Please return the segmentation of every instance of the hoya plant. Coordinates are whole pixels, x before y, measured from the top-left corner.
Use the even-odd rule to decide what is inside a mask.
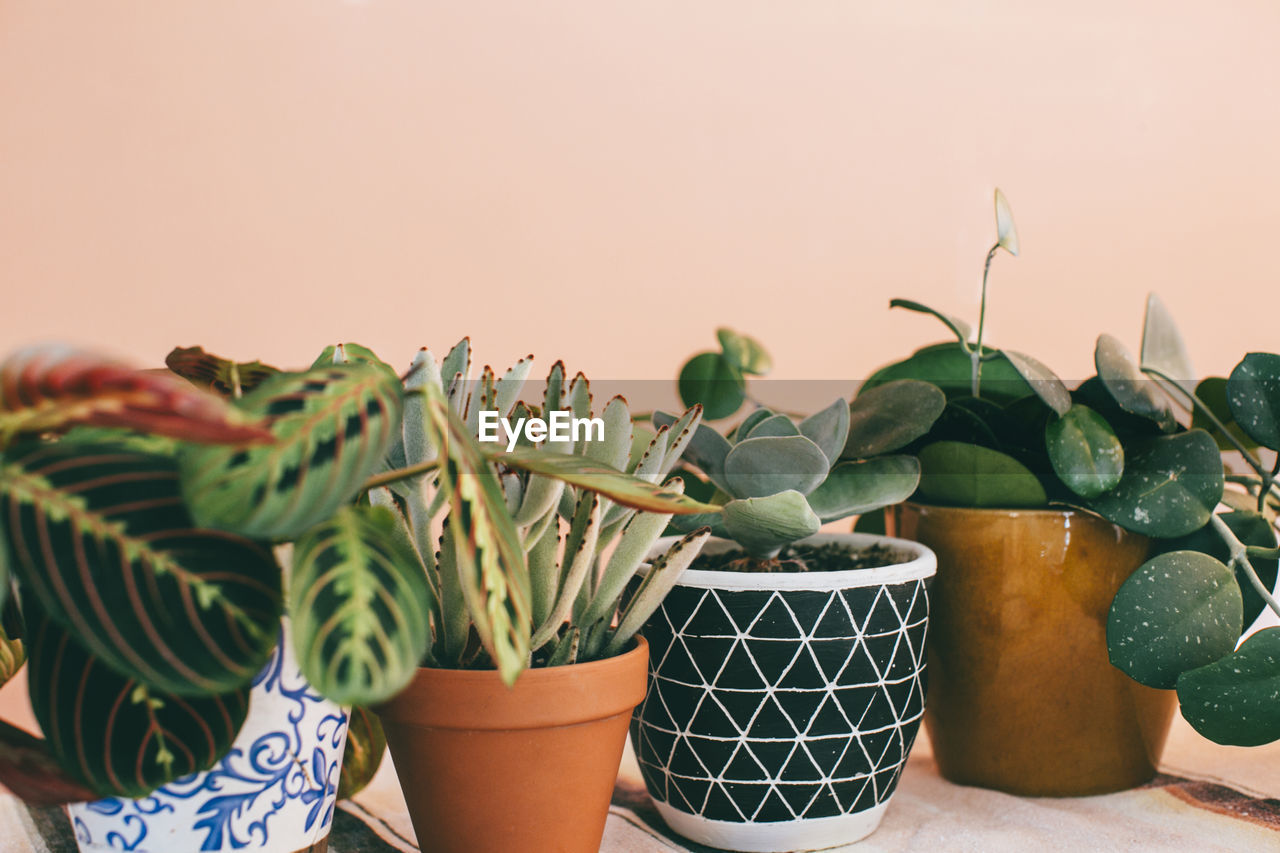
[[[995,197],[997,239],[986,254],[976,336],[967,322],[914,301],[895,299],[890,305],[935,316],[956,339],[927,347],[874,373],[861,388],[858,400],[881,393],[888,384],[908,378],[933,383],[946,395],[945,408],[929,430],[906,448],[918,455],[922,473],[915,499],[931,503],[975,507],[1030,508],[1061,504],[1088,510],[1131,531],[1158,538],[1174,538],[1194,533],[1207,525],[1224,487],[1222,464],[1215,441],[1206,430],[1182,426],[1121,342],[1111,335],[1100,335],[1094,352],[1097,375],[1071,389],[1038,359],[1014,350],[992,348],[984,342],[988,279],[994,257],[1002,250],[1016,256],[1020,245],[1007,200],[997,189]],[[1155,296],[1150,297],[1143,352],[1158,349],[1165,308]]]
[[[139,796],[173,779],[212,766],[229,747],[248,711],[248,685],[276,644],[281,608],[281,573],[269,549],[249,538],[201,529],[183,496],[176,457],[178,443],[267,447],[273,437],[258,418],[171,375],[141,372],[110,359],[58,345],[20,350],[0,364],[0,598],[6,599],[0,641],[0,678],[9,679],[27,659],[30,702],[45,737],[40,740],[0,722],[0,783],[32,802],[55,803],[116,795]]]
[[[403,379],[368,349],[350,344],[328,348],[308,371],[271,375],[235,402],[244,411],[267,418],[277,441],[263,448],[187,448],[182,457],[185,486],[205,526],[293,544],[287,600],[300,667],[320,693],[343,703],[366,706],[387,700],[406,685],[420,665],[453,668],[496,668],[509,684],[529,665],[558,665],[613,655],[621,651],[704,541],[707,531],[693,531],[656,562],[639,593],[618,613],[622,591],[674,513],[704,513],[715,508],[684,497],[680,481],[662,485],[701,420],[696,406],[633,453],[631,412],[622,398],[613,398],[598,413],[601,429],[576,441],[522,439],[518,446],[477,440],[483,422],[494,419],[520,423],[564,410],[587,422],[596,417],[586,377],[566,378],[562,364],[553,367],[538,401],[520,400],[532,359],[523,359],[499,377],[488,367],[472,380],[470,343],[465,338],[440,361],[423,349]],[[198,376],[244,374],[244,369],[226,365]]]
[[[1250,352],[1226,378],[1211,378],[1195,384],[1183,341],[1166,313],[1149,311],[1144,344],[1136,369],[1153,405],[1164,406],[1171,400],[1209,429],[1242,472],[1229,477],[1233,485],[1207,527],[1189,536],[1161,544],[1159,553],[1137,570],[1120,589],[1110,610],[1107,637],[1112,663],[1144,685],[1177,690],[1183,716],[1205,737],[1222,744],[1249,746],[1280,740],[1280,628],[1268,627],[1241,638],[1265,608],[1280,616],[1280,604],[1274,595],[1280,558],[1275,531],[1280,451],[1280,355]]]

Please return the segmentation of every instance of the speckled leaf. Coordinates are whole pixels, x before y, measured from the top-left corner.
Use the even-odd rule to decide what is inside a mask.
[[[1280,739],[1280,628],[1270,627],[1254,633],[1236,651],[1213,663],[1185,672],[1178,678],[1177,689],[1182,715],[1200,734],[1219,744],[1242,746],[1256,746]]]
[[[1207,377],[1196,386],[1195,395],[1236,440],[1247,449],[1252,450],[1258,448],[1258,443],[1246,434],[1235,421],[1227,399],[1228,380],[1224,377]],[[1205,429],[1213,436],[1220,449],[1231,450],[1235,447],[1228,438],[1222,435],[1200,409],[1196,407],[1192,412],[1191,427]]]
[[[847,458],[865,458],[901,449],[927,433],[946,407],[946,397],[933,383],[912,379],[901,379],[870,388],[864,387],[850,405],[850,426],[842,455]]]
[[[128,451],[115,446],[61,442],[16,448],[5,457],[0,482],[0,515],[4,520],[11,567],[23,583],[24,605],[37,599],[50,617],[75,633],[78,641],[119,671],[168,693],[194,694],[232,690],[249,681],[262,666],[275,643],[280,611],[280,570],[269,552],[246,538],[195,528],[182,501],[174,462],[171,458]]]
[[[1138,364],[1120,341],[1112,335],[1104,334],[1099,336],[1095,350],[1095,364],[1100,380],[1117,404],[1125,411],[1148,419],[1156,423],[1165,432],[1172,432],[1177,426],[1170,407],[1153,380],[1146,377],[1140,372]]]
[[[1141,368],[1152,369],[1182,386],[1187,393],[1194,393],[1196,386],[1196,373],[1192,365],[1181,335],[1170,313],[1156,294],[1150,293],[1147,301],[1140,354]]]
[[[1212,662],[1231,652],[1241,634],[1242,608],[1240,591],[1229,568],[1199,551],[1176,551],[1162,554],[1146,562],[1125,581],[1113,600],[1107,626],[1107,642],[1111,663],[1135,680],[1147,686],[1165,689],[1174,688],[1180,673]]]
[[[1005,349],[1003,353],[1013,367],[1027,382],[1039,398],[1060,416],[1065,415],[1072,405],[1070,393],[1062,381],[1044,364],[1030,355]]]
[[[1166,538],[1189,534],[1208,523],[1212,512],[1222,498],[1224,482],[1221,458],[1214,440],[1204,430],[1191,430],[1186,432],[1133,443],[1126,454],[1123,477],[1115,488],[1091,500],[1088,506],[1107,519],[1129,530],[1151,536]]]
[[[403,389],[397,376],[388,368],[357,359],[348,363],[274,376],[238,402],[245,411],[268,418],[275,443],[260,446],[184,448],[180,456],[185,496],[199,525],[262,539],[293,539],[329,516],[359,493],[366,479],[381,467],[386,453],[401,428]]]
[[[998,451],[972,444],[952,441],[940,441],[924,447],[918,456],[921,469],[919,492],[925,500],[936,503],[972,507],[1037,507],[1045,505],[1047,497],[1039,478],[1014,458]]]
[[[1277,533],[1266,518],[1251,510],[1240,510],[1220,514],[1220,518],[1244,545],[1268,549],[1277,546]],[[1228,546],[1213,525],[1207,525],[1188,535],[1169,540],[1158,540],[1152,545],[1161,551],[1192,550],[1203,552],[1226,564],[1229,560]],[[1243,595],[1243,626],[1250,626],[1266,606],[1242,568],[1236,568],[1236,579]],[[1250,562],[1268,590],[1275,588],[1280,561],[1273,557],[1251,556]]]
[[[1087,498],[1096,497],[1120,483],[1124,467],[1124,455],[1123,446],[1106,420],[1083,404],[1074,404],[1064,416],[1049,421],[1045,428],[1045,441],[1050,461],[1056,474],[1073,493]]]
[[[1259,444],[1270,449],[1280,449],[1280,355],[1265,353],[1249,353],[1233,370],[1227,383],[1227,403],[1236,422],[1246,435]]]
[[[29,689],[32,708],[53,754],[65,769],[100,796],[143,797],[160,785],[213,766],[229,749],[248,712],[249,686],[226,694],[188,697],[164,694],[125,677],[92,656],[51,621],[28,614],[31,642]]]

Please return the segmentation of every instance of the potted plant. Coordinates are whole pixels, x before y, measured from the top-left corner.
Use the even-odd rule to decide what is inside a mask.
[[[262,421],[171,374],[138,372],[106,359],[56,346],[18,352],[0,367],[0,431],[5,435],[0,497],[5,521],[0,563],[14,575],[0,579],[0,592],[10,593],[7,628],[29,656],[29,695],[45,741],[1,725],[0,780],[30,802],[94,802],[70,807],[81,849],[190,850],[241,847],[247,834],[276,837],[276,849],[297,850],[327,835],[346,723],[340,708],[303,689],[280,655],[281,572],[269,549],[248,539],[199,527],[181,490],[177,459],[180,443],[222,444],[241,449],[269,444],[272,434]],[[249,756],[255,742],[271,744]]]
[[[682,496],[680,484],[657,485],[681,454],[701,415],[694,408],[632,456],[631,417],[624,399],[615,398],[594,418],[587,379],[567,380],[562,365],[553,367],[543,397],[533,405],[519,400],[532,361],[525,358],[500,378],[487,368],[475,382],[469,378],[470,344],[465,339],[440,362],[422,350],[403,382],[368,349],[349,344],[326,351],[311,370],[262,386],[239,401],[250,412],[276,413],[277,450],[194,449],[184,459],[188,487],[210,512],[202,518],[210,526],[294,541],[288,605],[300,667],[321,694],[355,705],[377,707],[421,843],[437,850],[523,849],[594,850],[598,847],[631,709],[643,696],[647,646],[633,635],[708,534],[696,531],[672,546],[644,590],[617,613],[624,587],[673,514],[714,509]],[[370,385],[345,395],[341,419],[316,429],[319,388],[336,364],[361,367]],[[369,432],[363,421],[403,397],[404,416],[375,425],[378,442],[349,450],[342,437]],[[562,415],[600,428],[589,435],[560,438],[553,428]],[[362,499],[351,504],[347,488],[333,495],[333,482],[356,483]],[[514,435],[493,443],[499,421]]]
[[[1133,684],[1109,665],[1106,647],[1107,613],[1120,586],[1147,558],[1154,542],[1186,536],[1204,528],[1223,493],[1222,463],[1214,440],[1205,430],[1185,429],[1118,339],[1102,334],[1094,351],[1097,375],[1071,390],[1038,360],[1021,353],[983,345],[987,275],[1000,249],[1016,255],[1019,243],[1006,200],[996,191],[997,240],[986,255],[977,337],[963,321],[905,299],[890,304],[937,316],[957,339],[926,348],[877,372],[864,384],[858,399],[879,395],[885,383],[906,377],[931,381],[947,394],[946,408],[928,433],[910,444],[922,464],[920,487],[910,501],[894,508],[889,521],[897,534],[929,545],[939,555],[930,643],[931,698],[925,719],[940,770],[949,780],[1028,795],[1082,795],[1133,787],[1153,777],[1174,708],[1173,696]],[[1151,297],[1143,343],[1144,355],[1162,347],[1165,312],[1158,299]]]
[[[746,851],[813,849],[854,841],[874,831],[883,814],[915,737],[924,705],[924,644],[929,608],[926,581],[934,572],[933,554],[916,543],[868,534],[819,534],[821,525],[895,503],[914,491],[920,474],[915,458],[894,452],[925,430],[942,406],[942,394],[929,384],[906,380],[887,389],[880,404],[836,402],[801,421],[762,407],[754,409],[726,437],[708,427],[698,427],[686,456],[698,473],[686,472],[690,490],[707,489],[720,515],[681,517],[673,525],[708,524],[716,536],[678,581],[644,629],[651,646],[649,690],[632,723],[632,739],[648,789],[665,821],[682,835],[711,846]],[[884,404],[905,404],[903,421],[885,417]],[[726,353],[739,351],[732,332],[721,330]],[[654,424],[669,425],[673,418],[657,412]]]

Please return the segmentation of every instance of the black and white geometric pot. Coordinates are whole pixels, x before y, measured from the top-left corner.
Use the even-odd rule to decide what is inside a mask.
[[[680,835],[713,847],[757,853],[819,849],[854,842],[878,827],[916,736],[923,711],[926,686],[924,652],[929,608],[925,581],[937,571],[935,554],[919,543],[868,534],[818,534],[805,542],[847,544],[857,548],[881,543],[908,557],[907,562],[878,568],[800,573],[752,573],[687,570],[643,630],[650,645],[650,675],[647,696],[634,714],[630,735],[650,794],[666,823]],[[733,543],[711,540],[706,552],[734,548]]]

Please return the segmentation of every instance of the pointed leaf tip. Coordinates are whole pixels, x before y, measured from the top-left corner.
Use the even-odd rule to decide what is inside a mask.
[[[1008,200],[998,187],[994,194],[994,198],[998,240],[997,245],[1003,248],[1016,257],[1019,253],[1019,238]]]

